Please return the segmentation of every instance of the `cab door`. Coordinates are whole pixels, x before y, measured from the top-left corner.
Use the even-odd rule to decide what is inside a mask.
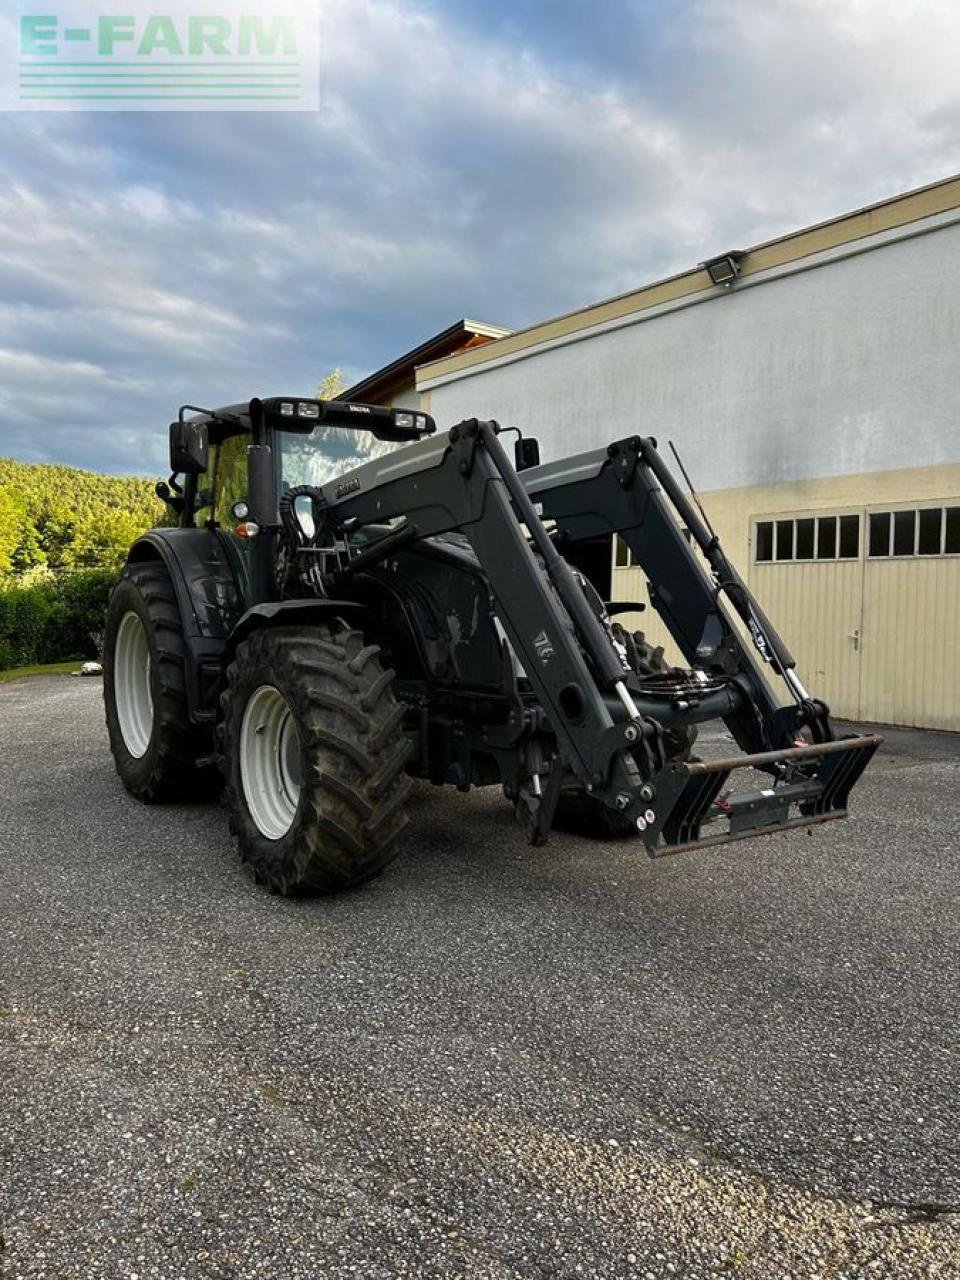
[[[245,598],[249,595],[249,540],[239,537],[234,531],[238,522],[231,511],[234,503],[248,500],[248,479],[247,456],[250,438],[245,432],[210,443],[208,469],[199,488],[199,507],[196,518],[197,526],[212,529],[218,533],[230,559],[231,564],[241,581]]]

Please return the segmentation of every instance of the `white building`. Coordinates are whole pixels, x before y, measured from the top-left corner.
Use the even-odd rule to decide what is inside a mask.
[[[493,418],[539,437],[544,461],[640,433],[675,443],[725,544],[795,654],[802,679],[841,717],[960,730],[960,176],[749,249],[736,262],[739,272],[730,286],[715,284],[705,266],[417,368],[417,390],[442,428],[466,417]],[[642,573],[628,565],[623,545],[614,550],[613,597],[644,599]],[[667,638],[649,611],[634,621],[662,641]]]

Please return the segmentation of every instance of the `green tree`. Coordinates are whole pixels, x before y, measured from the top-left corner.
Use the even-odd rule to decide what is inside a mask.
[[[36,576],[37,569],[46,568],[58,575],[89,567],[115,571],[137,535],[165,521],[166,511],[154,492],[151,480],[101,475],[63,466],[23,463],[0,457],[0,579],[20,582]]]
[[[11,574],[22,575],[45,563],[45,555],[42,548],[38,531],[30,517],[26,499],[16,489],[0,487],[0,580]]]
[[[347,389],[342,368],[336,367],[321,379],[317,389],[316,398],[320,400],[335,400],[342,392]]]
[[[73,528],[71,541],[62,549],[58,567],[70,571],[81,569],[119,569],[131,545],[144,531],[141,521],[135,513],[117,508],[106,508],[101,510],[85,511],[79,514]]]
[[[12,572],[14,555],[18,547],[21,535],[22,513],[11,494],[0,490],[0,577]]]

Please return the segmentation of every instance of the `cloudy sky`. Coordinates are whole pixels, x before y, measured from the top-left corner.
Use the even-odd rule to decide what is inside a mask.
[[[425,0],[322,0],[323,101],[319,114],[0,113],[0,453],[120,472],[162,471],[166,425],[180,402],[227,403],[258,393],[307,392],[335,365],[355,380],[463,315],[514,329],[692,265],[713,251],[752,243],[960,171],[960,6],[953,0]]]

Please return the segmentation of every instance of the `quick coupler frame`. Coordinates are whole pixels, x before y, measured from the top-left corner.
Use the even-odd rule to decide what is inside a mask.
[[[643,836],[652,856],[662,856],[686,850],[701,849],[778,830],[806,827],[846,817],[849,793],[883,740],[877,735],[865,735],[779,751],[671,766],[658,780],[662,819],[649,825]],[[781,776],[770,786],[726,795],[723,790],[734,769],[778,769]],[[725,830],[702,835],[702,830],[725,822]]]

